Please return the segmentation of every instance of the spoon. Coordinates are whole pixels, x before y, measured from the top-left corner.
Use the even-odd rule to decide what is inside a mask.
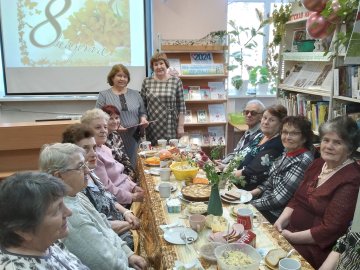
[[[289,258],[292,254],[293,252],[294,254],[295,249],[292,249],[287,253],[286,258]]]
[[[185,232],[181,232],[180,234],[180,238],[184,241],[186,248],[189,249],[188,242],[188,240],[186,236]]]

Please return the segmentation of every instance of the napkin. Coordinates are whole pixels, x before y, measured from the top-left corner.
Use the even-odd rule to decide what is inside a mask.
[[[175,268],[174,266],[173,270],[204,270],[204,269],[201,264],[199,260],[197,259],[196,259],[193,261],[188,263],[184,263],[180,261],[175,261]]]
[[[169,224],[160,225],[159,227],[164,231],[167,229],[173,228],[176,227],[184,227],[184,225],[179,222],[181,221],[179,221]]]

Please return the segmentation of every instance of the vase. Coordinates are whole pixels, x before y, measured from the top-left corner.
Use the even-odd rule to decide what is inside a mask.
[[[211,187],[211,191],[209,200],[207,212],[208,214],[212,214],[215,216],[222,216],[223,212],[222,204],[219,191],[219,187],[218,184],[213,184]]]

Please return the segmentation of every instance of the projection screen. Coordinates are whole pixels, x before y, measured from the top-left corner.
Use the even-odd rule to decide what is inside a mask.
[[[4,0],[0,0],[2,41],[7,95],[32,94],[69,94],[96,93],[109,87],[106,81],[107,75],[112,65],[121,63],[129,68],[131,76],[130,88],[139,90],[143,79],[146,75],[145,50],[144,0]]]

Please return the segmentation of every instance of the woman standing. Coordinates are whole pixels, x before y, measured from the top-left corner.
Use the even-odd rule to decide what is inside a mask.
[[[321,158],[315,160],[305,173],[304,179],[297,190],[294,196],[275,223],[274,226],[298,251],[315,269],[319,268],[330,252],[337,239],[344,234],[349,226],[353,216],[360,183],[360,166],[350,157],[359,146],[360,136],[359,130],[355,121],[350,118],[346,117],[338,117],[324,124],[319,128],[321,140],[320,150]]]
[[[146,131],[147,140],[151,141],[153,145],[156,145],[158,139],[169,139],[181,137],[184,132],[184,125],[185,105],[183,93],[183,86],[181,80],[168,74],[169,63],[165,54],[161,53],[157,53],[151,58],[150,65],[154,73],[152,77],[145,78],[142,85],[141,93],[147,112],[149,121],[157,121],[150,124]]]
[[[239,170],[234,172],[237,177],[244,176],[245,178],[246,184],[243,188],[250,191],[263,182],[268,176],[270,168],[275,159],[276,159],[283,153],[284,147],[281,141],[280,132],[282,120],[286,117],[287,111],[285,107],[281,105],[274,105],[267,108],[263,114],[260,126],[262,133],[255,137],[248,147],[240,152],[244,159],[239,166]]]
[[[292,197],[300,183],[303,179],[304,173],[313,160],[313,155],[310,149],[313,148],[312,143],[313,133],[311,127],[311,123],[304,116],[288,116],[283,120],[281,134],[281,140],[285,150],[284,154],[274,162],[270,170],[268,179],[250,192],[256,198],[250,202],[273,224],[280,215],[288,202]]]
[[[138,91],[127,88],[127,86],[130,81],[130,74],[127,68],[121,64],[113,66],[107,77],[107,81],[111,87],[110,89],[100,92],[96,104],[96,108],[100,108],[107,104],[116,106],[121,113],[120,117],[123,127],[128,129],[121,131],[120,135],[123,140],[126,152],[130,159],[133,167],[136,168],[137,155],[139,136],[139,129],[131,126],[141,124],[142,130],[148,125],[144,103]]]

